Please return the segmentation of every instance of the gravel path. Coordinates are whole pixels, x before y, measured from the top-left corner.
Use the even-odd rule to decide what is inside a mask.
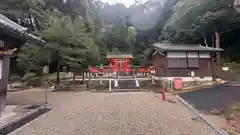
[[[203,122],[197,118],[197,116],[179,102],[175,103],[165,102],[161,101],[161,96],[162,95],[148,92],[113,93],[100,93],[78,92],[62,92],[58,93],[49,93],[50,104],[53,108],[53,110],[35,120],[20,130],[15,131],[13,135],[217,135],[217,133]],[[178,101],[174,96],[169,97],[172,100]],[[36,97],[39,93],[35,95]]]

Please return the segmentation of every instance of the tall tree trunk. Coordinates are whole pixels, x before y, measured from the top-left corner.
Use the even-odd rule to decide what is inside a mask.
[[[60,84],[60,57],[59,54],[60,56],[59,50],[60,52],[60,47],[58,47],[57,54],[57,71],[56,84]]]
[[[34,31],[34,23],[32,19],[32,17],[29,13],[28,18],[28,20],[30,24],[30,26],[29,26],[32,31]]]
[[[87,83],[85,81],[85,72],[83,72],[82,75],[83,84]]]
[[[73,72],[73,84],[76,84],[76,72]]]
[[[206,47],[209,47],[205,36],[204,37],[204,42]]]
[[[220,48],[220,36],[219,32],[215,32],[216,40],[216,48]],[[220,65],[220,52],[218,52],[216,60],[217,60],[217,65]]]

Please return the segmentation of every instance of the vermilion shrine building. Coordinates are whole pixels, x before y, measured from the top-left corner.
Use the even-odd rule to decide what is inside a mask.
[[[107,57],[109,61],[109,66],[114,70],[112,71],[120,74],[128,73],[132,71],[132,63],[133,57],[131,53],[117,53],[111,52],[113,53],[109,53],[108,52]]]

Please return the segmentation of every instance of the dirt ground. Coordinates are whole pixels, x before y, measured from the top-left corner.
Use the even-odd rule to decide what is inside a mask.
[[[43,103],[44,103],[45,99],[45,91],[46,90],[42,89],[41,89],[36,88],[27,90],[23,91],[9,92],[8,91],[7,100],[7,105],[16,105],[21,106],[30,104]]]

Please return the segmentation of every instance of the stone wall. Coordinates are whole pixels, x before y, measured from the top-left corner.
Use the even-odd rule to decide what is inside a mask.
[[[213,83],[213,81],[189,81],[187,82],[183,82],[183,89],[186,88],[196,86],[200,86],[206,84]],[[167,81],[166,80],[165,85],[166,90],[174,90],[174,85],[172,81]],[[164,80],[155,80],[155,85],[153,85],[153,88],[159,88],[159,89],[163,87],[163,85],[162,87],[163,83],[162,81]]]
[[[183,84],[183,88],[191,87],[194,86],[207,84],[213,82],[211,81],[196,81],[194,82],[184,82]]]

